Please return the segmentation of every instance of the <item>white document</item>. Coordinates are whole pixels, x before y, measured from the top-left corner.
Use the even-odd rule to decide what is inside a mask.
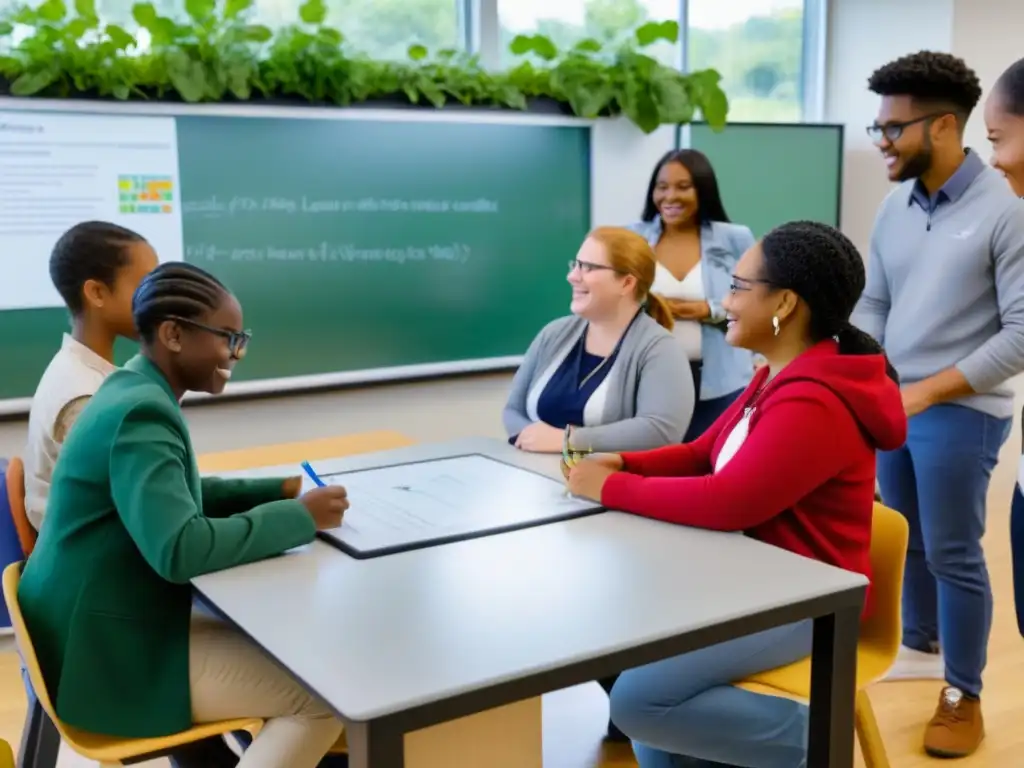
[[[163,262],[183,260],[183,237],[176,128],[174,117],[82,114],[35,111],[0,110],[0,310],[64,306],[51,283],[48,268],[50,253],[61,234],[77,223],[97,219],[135,230],[150,242]]]
[[[490,530],[537,524],[598,510],[600,505],[589,500],[569,496],[561,482],[482,455],[470,455],[339,474],[323,478],[324,482],[345,486],[351,505],[341,526],[328,534],[361,553],[483,533]]]

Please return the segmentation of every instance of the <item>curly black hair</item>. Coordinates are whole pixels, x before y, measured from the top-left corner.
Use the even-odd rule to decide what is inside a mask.
[[[87,281],[94,280],[112,287],[120,270],[128,265],[130,259],[128,245],[145,241],[141,235],[129,229],[105,221],[87,221],[74,225],[58,239],[51,252],[49,266],[51,281],[73,316],[81,315],[84,307],[83,287]]]
[[[1024,57],[1010,66],[1000,77],[993,89],[1000,94],[1004,107],[1010,114],[1024,117]]]
[[[851,324],[850,318],[867,282],[863,259],[855,245],[840,231],[823,223],[811,221],[794,221],[777,227],[764,236],[761,243],[765,281],[774,288],[792,290],[806,303],[810,311],[810,335],[815,342],[834,337],[838,341],[840,354],[859,355],[885,354],[878,342],[869,335]],[[897,374],[887,360],[887,369],[891,378],[898,382]]]
[[[879,68],[869,77],[868,86],[873,93],[882,96],[908,96],[917,101],[949,105],[958,117],[962,127],[982,96],[982,88],[978,76],[963,60],[948,53],[928,51],[920,51],[899,58]]]
[[[217,278],[198,267],[184,262],[169,262],[159,266],[142,280],[133,297],[132,309],[134,322],[142,339],[147,342],[152,342],[161,323],[175,317],[187,321],[200,319],[207,313],[215,310],[229,291]]]

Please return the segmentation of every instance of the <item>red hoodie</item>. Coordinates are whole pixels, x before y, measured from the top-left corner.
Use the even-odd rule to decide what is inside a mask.
[[[695,442],[647,451],[623,453],[624,471],[610,475],[603,488],[601,502],[606,507],[665,521],[721,531],[743,531],[752,538],[870,577],[869,551],[875,483],[875,451],[898,449],[906,440],[907,422],[898,386],[887,376],[885,360],[882,355],[840,355],[835,341],[827,340],[812,347],[783,369],[757,396],[768,375],[767,367],[758,372],[744,394]],[[728,463],[715,472],[714,464],[731,430],[752,402],[747,437]]]

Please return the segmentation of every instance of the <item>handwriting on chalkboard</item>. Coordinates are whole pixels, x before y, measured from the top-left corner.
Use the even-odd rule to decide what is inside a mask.
[[[274,196],[265,197],[231,196],[220,197],[215,195],[207,198],[183,201],[183,215],[207,218],[217,218],[261,214],[311,215],[334,214],[411,213],[444,214],[494,214],[499,212],[498,201],[481,198],[470,200],[375,198],[368,197],[359,199],[320,199],[303,196],[298,199]]]
[[[384,262],[400,264],[433,261],[466,264],[472,255],[471,247],[463,243],[436,244],[423,246],[377,247],[363,247],[351,244],[336,244],[323,242],[314,246],[301,247],[270,245],[255,247],[226,247],[208,243],[195,243],[186,245],[186,259],[191,261],[246,262],[305,262],[328,263],[379,263]]]

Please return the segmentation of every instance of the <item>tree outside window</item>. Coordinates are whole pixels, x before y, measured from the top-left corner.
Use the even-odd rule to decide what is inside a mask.
[[[803,93],[804,0],[689,0],[689,30],[688,49],[690,70],[712,68],[723,74],[722,86],[730,100],[729,121],[774,122],[799,122],[803,117]]]

